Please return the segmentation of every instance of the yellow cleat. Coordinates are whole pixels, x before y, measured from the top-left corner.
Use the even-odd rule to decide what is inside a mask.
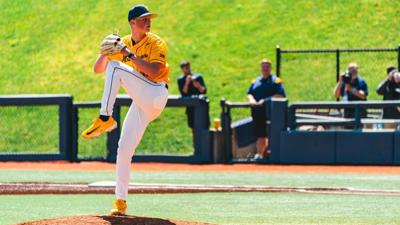
[[[113,202],[114,206],[114,207],[110,212],[111,215],[120,215],[118,216],[126,215],[126,211],[127,207],[126,201],[121,199],[118,199]]]
[[[92,125],[87,129],[83,132],[81,134],[82,137],[86,139],[89,139],[97,137],[101,134],[105,132],[109,132],[116,128],[117,127],[117,123],[112,117],[108,117],[110,118],[106,121],[103,121],[99,118],[95,119]]]

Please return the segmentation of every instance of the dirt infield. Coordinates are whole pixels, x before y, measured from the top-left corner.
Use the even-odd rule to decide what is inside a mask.
[[[129,194],[165,194],[188,193],[226,192],[271,192],[297,193],[320,194],[343,194],[366,195],[383,195],[400,196],[400,190],[374,190],[364,189],[342,188],[323,188],[301,187],[280,187],[258,186],[241,186],[219,185],[183,185],[161,184],[135,184],[129,186]],[[0,194],[114,194],[114,185],[101,185],[102,182],[90,184],[78,183],[54,183],[24,182],[18,183],[0,183]]]
[[[15,224],[18,225],[79,225],[86,225],[90,224],[97,225],[213,225],[208,223],[194,222],[182,221],[167,219],[152,218],[131,216],[119,216],[97,215],[80,215],[82,216],[77,216],[63,217],[51,219],[47,219],[35,221],[21,223]]]
[[[364,174],[400,174],[400,166],[361,166],[311,165],[283,165],[249,164],[209,164],[205,165],[187,164],[157,163],[132,163],[132,171],[167,172],[263,172],[268,173],[272,172],[287,173],[341,173]],[[81,171],[112,171],[116,168],[114,163],[98,162],[88,162],[72,163],[65,161],[54,161],[50,162],[0,162],[0,170],[48,170]]]

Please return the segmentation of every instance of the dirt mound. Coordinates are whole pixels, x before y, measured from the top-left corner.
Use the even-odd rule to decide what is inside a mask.
[[[213,225],[208,223],[194,222],[182,221],[167,219],[152,218],[131,216],[120,216],[98,215],[83,215],[81,216],[74,216],[57,218],[51,219],[47,219],[29,222],[20,223],[15,225]]]

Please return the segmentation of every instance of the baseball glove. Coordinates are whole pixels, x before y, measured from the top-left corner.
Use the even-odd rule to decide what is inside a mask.
[[[119,36],[114,34],[110,34],[104,38],[101,44],[101,54],[104,55],[110,55],[120,53],[123,48],[127,46],[124,44]]]

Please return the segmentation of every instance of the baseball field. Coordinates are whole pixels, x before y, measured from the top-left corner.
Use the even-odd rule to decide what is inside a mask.
[[[131,179],[133,183],[130,189],[128,214],[140,217],[153,218],[142,224],[176,224],[166,221],[170,219],[177,221],[194,221],[215,224],[325,224],[400,224],[398,204],[400,200],[400,167],[350,166],[285,166],[241,164],[235,165],[201,165],[138,163],[132,166],[133,172]],[[85,192],[82,185],[102,181],[114,181],[114,164],[90,162],[75,164],[63,162],[39,163],[0,163],[0,208],[1,224],[9,224],[53,218],[64,218],[64,224],[77,224],[91,217],[81,215],[97,215],[98,222],[107,222],[106,218],[98,219],[103,215],[107,215],[113,199],[112,189],[107,188],[95,194],[93,187]],[[57,188],[58,194],[51,194],[51,189],[43,186],[48,185],[65,185]],[[70,187],[74,184],[81,185],[80,193]],[[33,181],[36,185],[34,190],[28,187]],[[45,220],[34,224],[46,224]],[[65,221],[65,217],[69,218],[69,223]],[[160,218],[158,222],[150,223],[155,220]],[[80,215],[81,217],[67,217]],[[14,188],[9,185],[14,184]]]
[[[127,10],[135,4],[143,3],[161,16],[153,21],[152,30],[166,40],[168,48],[168,61],[171,66],[169,91],[171,95],[179,94],[176,80],[181,73],[179,63],[185,59],[191,61],[193,71],[202,73],[208,89],[211,118],[219,117],[221,110],[219,102],[222,97],[234,101],[245,101],[247,87],[259,73],[258,62],[263,58],[271,59],[275,68],[277,44],[284,49],[395,48],[399,45],[400,2],[389,0],[343,0],[339,1],[271,0],[260,1],[252,0],[155,1],[57,0],[0,0],[0,95],[27,94],[51,94],[70,93],[76,101],[100,101],[105,76],[93,74],[92,68],[99,51],[99,45],[104,36],[114,32],[124,35],[130,32],[126,19]],[[262,224],[290,224],[294,225],[323,224],[351,225],[378,224],[393,225],[400,224],[400,166],[313,166],[238,164],[216,165],[201,165],[146,163],[133,163],[127,217],[108,217],[114,198],[115,164],[99,162],[73,163],[57,161],[52,162],[0,162],[0,224],[42,225],[47,224],[179,224],[229,224],[233,225]],[[0,153],[26,153],[27,149],[36,153],[55,153],[59,147],[57,106],[8,106],[0,108]],[[324,73],[334,58],[304,58],[288,56],[282,76],[289,101],[334,101],[332,90],[335,84],[334,74]],[[166,108],[162,115],[149,126],[137,150],[136,154],[172,154],[187,155],[193,152],[191,129],[186,125],[185,108]],[[354,57],[345,56],[342,67],[353,60],[360,64],[360,73],[366,80],[370,88],[369,100],[382,99],[373,90],[384,77],[386,65],[396,62],[388,55],[365,55]],[[106,153],[106,136],[87,141],[79,138],[79,157],[104,157]],[[79,112],[79,133],[89,126],[99,109],[86,109]],[[249,116],[249,109],[235,109],[233,120]],[[312,74],[303,70],[304,65],[317,67]],[[122,107],[122,119],[127,112],[127,107]]]
[[[275,69],[276,55],[275,46],[280,45],[282,49],[341,48],[394,48],[398,46],[398,18],[400,2],[388,0],[299,1],[292,0],[246,1],[176,1],[140,1],[161,15],[152,23],[152,30],[164,38],[168,45],[168,61],[171,66],[169,94],[179,94],[176,79],[181,73],[178,65],[183,59],[191,60],[193,71],[202,73],[208,89],[211,118],[219,117],[221,109],[218,103],[222,97],[232,101],[246,101],[245,93],[251,82],[259,74],[258,63],[261,58],[271,58]],[[127,10],[138,2],[126,1],[87,0],[55,1],[44,0],[26,1],[0,0],[2,19],[0,23],[0,94],[33,94],[66,93],[73,95],[75,101],[100,101],[105,76],[93,74],[92,67],[99,52],[99,45],[104,36],[113,32],[128,34],[130,29],[126,20]],[[11,107],[3,111],[1,118],[5,125],[0,127],[0,133],[6,132],[11,135],[0,137],[0,151],[17,151],[33,145],[40,149],[55,149],[57,136],[55,131],[57,124],[56,107],[47,107],[45,115],[41,109],[26,107],[17,109]],[[335,83],[334,72],[328,74],[322,73],[335,68],[332,57],[302,58],[291,56],[291,63],[282,62],[286,66],[290,66],[291,71],[282,70],[282,76],[289,101],[321,101],[334,100],[332,93]],[[137,149],[137,153],[171,153],[187,154],[191,148],[191,134],[186,124],[181,122],[185,118],[184,109],[167,109],[159,119],[150,125],[142,142]],[[343,60],[344,67],[351,61],[357,61],[360,66],[360,74],[367,79],[370,89],[369,100],[382,99],[373,91],[384,77],[387,64],[395,62],[387,56],[367,54]],[[80,141],[83,156],[100,156],[105,155],[101,145],[105,141],[101,139],[88,144]],[[83,110],[80,116],[80,132],[89,125],[98,110]],[[235,111],[233,116],[239,118],[249,115],[249,109]],[[18,119],[21,126],[7,126],[16,122],[12,118]],[[303,68],[316,66],[312,74]],[[26,140],[19,140],[21,131],[25,134]],[[43,139],[43,131],[48,131]],[[22,122],[19,116],[27,119]],[[49,123],[42,124],[43,119]],[[170,132],[175,128],[178,132]]]

